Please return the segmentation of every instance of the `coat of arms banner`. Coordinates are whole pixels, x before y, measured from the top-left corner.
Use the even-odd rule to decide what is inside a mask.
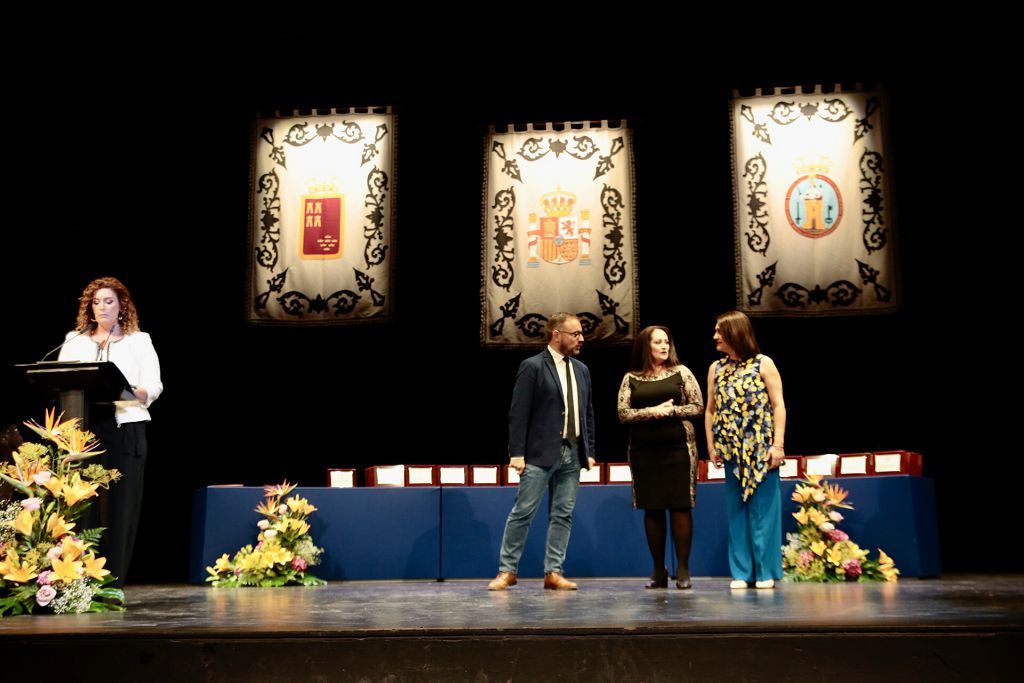
[[[631,135],[626,125],[612,126],[605,121],[580,124],[531,125],[524,131],[495,132],[493,128],[486,139],[482,237],[482,301],[481,340],[485,346],[512,347],[544,341],[547,317],[558,310],[574,313],[580,318],[587,341],[628,344],[634,336],[637,316],[637,270],[634,233],[635,194]]]
[[[884,147],[883,99],[878,92],[838,92],[822,95],[820,86],[812,92],[734,97],[731,106],[735,233],[736,238],[738,307],[748,313],[767,315],[828,315],[881,312],[897,309],[899,289],[892,217],[892,196]]]
[[[393,235],[395,116],[386,108],[377,112],[334,112],[330,115],[279,117],[257,120],[254,131],[250,215],[250,252],[247,306],[249,320],[256,324],[331,325],[383,321],[389,319]]]

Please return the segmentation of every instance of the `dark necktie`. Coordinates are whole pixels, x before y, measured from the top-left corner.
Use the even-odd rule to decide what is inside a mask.
[[[575,444],[577,437],[575,423],[575,400],[574,395],[575,393],[572,380],[572,376],[569,357],[565,357],[566,371],[567,418],[566,438],[571,444]]]

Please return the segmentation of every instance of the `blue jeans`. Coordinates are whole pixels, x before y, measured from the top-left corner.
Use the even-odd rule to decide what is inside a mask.
[[[519,562],[524,549],[529,529],[542,500],[545,489],[549,490],[549,516],[544,565],[544,573],[561,573],[570,536],[573,509],[575,505],[579,483],[580,465],[578,458],[578,445],[572,446],[563,443],[560,462],[549,468],[528,464],[521,475],[515,502],[507,520],[501,547],[499,571],[517,574]]]

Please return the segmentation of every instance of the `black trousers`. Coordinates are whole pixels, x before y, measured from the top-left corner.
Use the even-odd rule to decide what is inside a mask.
[[[144,473],[147,451],[146,422],[126,423],[119,428],[111,416],[95,416],[89,427],[97,436],[106,452],[99,457],[101,465],[109,469],[118,469],[123,477],[107,490],[99,490],[99,503],[94,503],[90,522],[106,528],[100,546],[100,554],[107,558],[106,568],[118,579],[114,585],[123,587],[130,567],[142,504]]]

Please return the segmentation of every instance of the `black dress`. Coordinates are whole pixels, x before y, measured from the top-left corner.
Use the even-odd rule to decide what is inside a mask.
[[[629,460],[632,472],[634,507],[646,509],[689,509],[694,505],[697,457],[693,425],[689,421],[703,414],[703,402],[695,379],[685,367],[681,366],[663,377],[647,379],[627,373],[620,391],[619,414],[621,420],[630,425]],[[670,399],[674,401],[672,416],[660,418],[651,417],[649,409]]]

